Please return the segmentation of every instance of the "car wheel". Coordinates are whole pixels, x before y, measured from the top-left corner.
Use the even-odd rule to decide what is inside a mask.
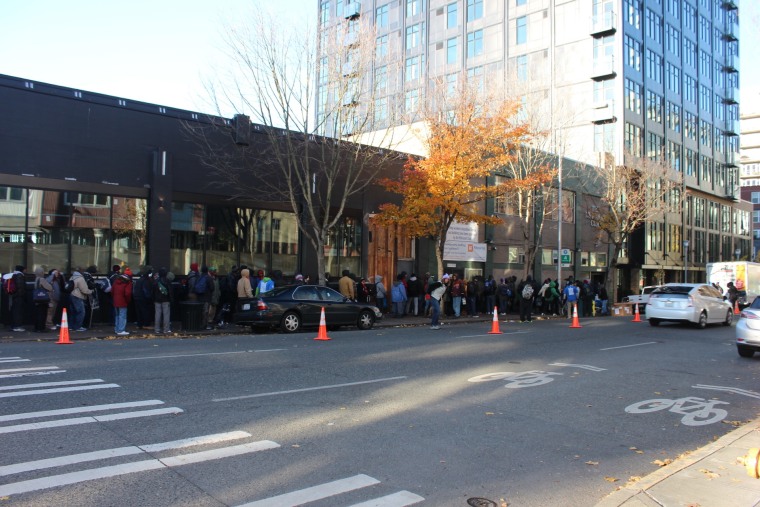
[[[660,322],[660,320],[659,319],[651,318],[649,320],[648,318],[649,325],[654,327],[659,326]]]
[[[291,333],[295,332],[299,330],[301,326],[301,318],[297,313],[293,312],[287,312],[282,318],[280,325],[282,331],[286,333]]]
[[[725,326],[731,326],[733,319],[733,312],[730,310],[727,311],[725,322],[724,320],[723,325]]]
[[[704,312],[700,313],[699,319],[697,325],[698,328],[702,329],[706,328],[707,322],[707,314],[703,311]]]
[[[737,350],[739,355],[744,358],[752,358],[754,354],[754,350],[753,348],[740,345],[737,345]]]
[[[358,321],[357,325],[359,329],[367,330],[372,328],[374,324],[375,318],[372,312],[368,310],[363,310],[359,315]]]

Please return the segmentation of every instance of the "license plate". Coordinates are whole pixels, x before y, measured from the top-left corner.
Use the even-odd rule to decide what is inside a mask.
[[[673,302],[671,301],[666,301],[665,304],[666,307],[671,307],[673,306]]]

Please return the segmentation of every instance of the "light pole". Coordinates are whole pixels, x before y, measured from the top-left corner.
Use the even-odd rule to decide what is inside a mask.
[[[684,253],[684,283],[687,283],[687,272],[688,258],[688,254],[689,240],[685,240],[683,241]]]
[[[738,261],[741,254],[741,249],[737,247],[734,252],[735,253],[736,261]]]

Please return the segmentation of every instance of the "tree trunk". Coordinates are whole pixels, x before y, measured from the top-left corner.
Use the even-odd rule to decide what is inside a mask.
[[[612,257],[608,263],[606,278],[606,283],[608,295],[612,295],[611,300],[613,303],[618,301],[618,293],[617,289],[618,285],[617,280],[618,276],[617,261],[619,254],[622,249],[622,243],[613,243],[613,252]]]
[[[443,258],[444,242],[441,238],[437,238],[436,245],[436,255],[437,269],[438,271],[436,279],[440,281],[444,273],[443,268]]]

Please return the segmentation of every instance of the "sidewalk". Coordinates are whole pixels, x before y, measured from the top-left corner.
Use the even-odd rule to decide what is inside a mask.
[[[749,448],[760,448],[760,417],[703,447],[682,457],[637,481],[625,485],[599,502],[595,507],[682,507],[741,507],[760,506],[760,480],[749,477],[741,458],[747,455]],[[135,330],[133,326],[127,326],[131,333],[129,337],[117,337],[111,325],[96,325],[84,332],[69,332],[72,341],[95,339],[149,339],[193,337],[235,334],[250,334],[250,329],[229,324],[226,328],[193,332],[177,331],[168,335],[156,334],[151,330]],[[0,333],[0,343],[31,341],[58,341],[58,331],[48,331],[44,333],[8,331],[6,327]],[[429,326],[431,318],[409,316],[397,318],[387,315],[375,324],[376,328]],[[486,326],[491,325],[492,315],[482,315],[477,318],[463,316],[459,319],[447,318],[442,321],[442,329],[461,324],[479,324]],[[516,313],[499,317],[500,323],[520,321]],[[537,316],[534,320],[542,320],[550,318]],[[181,323],[175,322],[175,326],[179,328]]]

